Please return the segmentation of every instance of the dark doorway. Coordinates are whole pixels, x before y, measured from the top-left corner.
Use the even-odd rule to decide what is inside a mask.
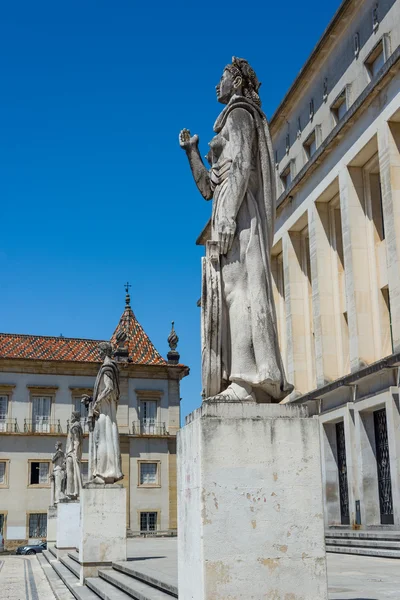
[[[386,412],[385,408],[374,412],[374,423],[378,480],[378,486],[380,507],[381,519],[381,524],[394,524],[392,491],[391,480],[390,463]]]
[[[341,516],[341,525],[350,525],[349,506],[348,484],[347,475],[347,470],[346,449],[345,436],[344,421],[336,423],[337,460],[339,480],[340,510]]]

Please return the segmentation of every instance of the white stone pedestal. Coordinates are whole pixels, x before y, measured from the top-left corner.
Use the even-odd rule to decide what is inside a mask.
[[[80,581],[82,585],[86,577],[94,577],[98,575],[98,569],[107,566],[116,561],[123,561],[127,559],[126,542],[126,490],[122,485],[116,484],[99,485],[88,483],[83,487],[80,498],[81,506],[81,531],[79,547],[79,559],[81,564],[80,575]]]
[[[53,505],[48,507],[47,518],[47,544],[56,544],[57,534],[57,505]]]
[[[74,550],[79,546],[80,532],[80,505],[79,501],[74,501],[62,502],[62,501],[57,504],[57,528],[56,545],[58,558],[60,558],[60,552],[67,550]]]
[[[289,405],[205,401],[202,407],[187,417],[185,426],[178,433],[178,583],[180,600],[266,600],[328,600],[318,420],[307,417],[306,408]]]

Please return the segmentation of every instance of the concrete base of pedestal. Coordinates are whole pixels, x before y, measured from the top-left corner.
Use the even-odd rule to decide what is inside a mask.
[[[288,405],[205,401],[202,407],[187,417],[185,426],[178,433],[178,584],[180,600],[249,600],[273,600],[327,600],[327,583],[318,420],[308,417],[305,408]]]
[[[82,585],[86,577],[96,577],[99,569],[105,566],[111,566],[112,562],[127,560],[126,541],[126,489],[121,485],[116,484],[110,485],[98,485],[89,483],[83,487],[80,498],[81,508],[81,528],[79,546],[79,559],[81,564],[80,575],[80,581]]]
[[[68,502],[59,502],[57,505],[57,527],[56,546],[58,558],[60,558],[62,551],[76,549],[79,543],[80,535],[80,505],[79,501],[70,501]]]
[[[48,507],[47,518],[47,544],[56,544],[57,534],[57,505]]]

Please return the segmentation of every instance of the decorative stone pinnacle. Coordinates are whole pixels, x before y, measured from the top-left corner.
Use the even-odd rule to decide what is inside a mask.
[[[174,325],[174,321],[172,321],[172,328],[167,340],[170,348],[170,350],[167,355],[168,362],[172,364],[178,364],[180,358],[180,354],[176,350],[179,340],[179,338],[175,330]]]
[[[176,333],[174,327],[174,321],[172,321],[172,326],[171,331],[168,337],[168,343],[169,345],[171,350],[175,351],[179,341],[179,338]]]

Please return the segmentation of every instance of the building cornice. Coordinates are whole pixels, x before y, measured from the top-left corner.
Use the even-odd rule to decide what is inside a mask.
[[[87,376],[96,376],[102,363],[94,363],[71,361],[40,360],[30,359],[22,359],[0,358],[0,372],[64,375]],[[143,365],[128,363],[118,363],[122,377],[157,379],[181,379],[189,374],[189,367],[182,365]]]
[[[319,69],[331,49],[336,43],[338,35],[342,33],[344,26],[344,20],[348,21],[357,10],[362,2],[362,0],[344,0],[333,17],[291,86],[271,118],[269,124],[272,137],[286,120],[288,114],[297,102],[299,97],[304,93],[305,80],[310,79]]]
[[[311,401],[319,400],[338,389],[344,387],[353,386],[362,380],[379,372],[385,370],[398,369],[400,366],[400,353],[395,353],[378,361],[342,377],[319,388],[313,390],[294,399],[287,402],[288,404],[293,403],[302,404]]]

